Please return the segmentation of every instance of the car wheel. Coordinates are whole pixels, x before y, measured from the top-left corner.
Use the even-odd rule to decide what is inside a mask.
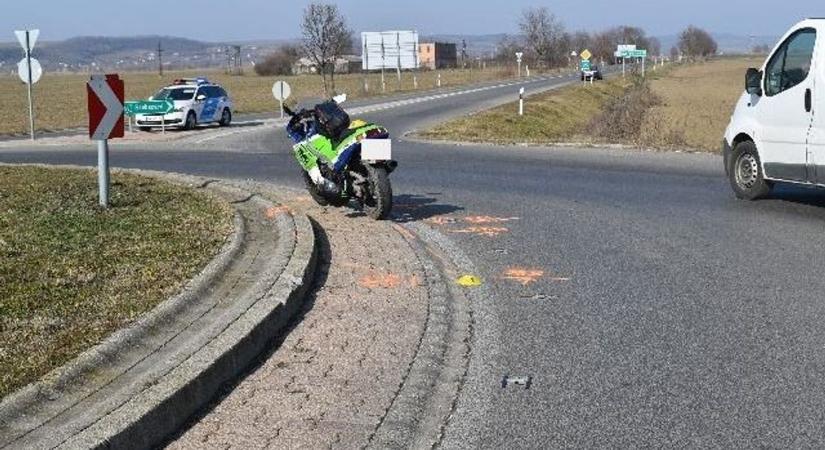
[[[732,161],[729,173],[729,180],[736,196],[741,199],[754,200],[765,197],[769,194],[772,187],[772,183],[765,180],[756,146],[753,142],[747,141],[739,143],[735,146],[731,160]]]
[[[231,112],[229,108],[225,108],[222,113],[220,122],[219,123],[220,126],[228,126],[231,124],[232,116]]]
[[[187,116],[186,120],[184,124],[184,130],[190,130],[194,129],[197,124],[197,121],[196,116],[194,112],[189,112]]]

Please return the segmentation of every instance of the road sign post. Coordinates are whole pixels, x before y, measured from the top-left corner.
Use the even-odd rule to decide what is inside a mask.
[[[521,78],[521,66],[522,62],[523,52],[516,52],[515,55],[517,60],[518,70],[518,78]]]
[[[31,57],[31,52],[39,35],[39,30],[24,30],[14,31],[25,53],[24,59],[19,63],[18,72],[22,81],[27,84],[29,113],[30,131],[31,140],[35,140],[34,125],[33,98],[33,84],[38,81],[42,72],[39,62]]]
[[[284,101],[290,97],[291,93],[291,88],[289,84],[283,81],[278,81],[273,85],[272,90],[273,95],[280,103],[280,116],[282,120],[284,117]]]
[[[97,141],[98,161],[99,203],[102,208],[107,208],[109,203],[109,187],[110,183],[108,155],[109,151],[108,144],[108,139],[124,137],[124,84],[117,74],[111,75],[92,75],[90,80],[87,84],[87,98],[89,121],[89,133],[90,139]]]

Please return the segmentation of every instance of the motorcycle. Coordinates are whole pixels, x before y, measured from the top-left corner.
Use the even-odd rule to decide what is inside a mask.
[[[371,218],[381,220],[388,218],[392,208],[392,189],[389,176],[399,164],[392,159],[391,140],[388,131],[379,125],[359,120],[352,120],[340,106],[347,99],[345,94],[317,105],[312,109],[305,109],[295,112],[285,106],[284,110],[291,118],[286,126],[287,133],[295,144],[293,148],[294,155],[300,166],[304,169],[303,176],[309,194],[319,205],[341,207],[354,202]]]

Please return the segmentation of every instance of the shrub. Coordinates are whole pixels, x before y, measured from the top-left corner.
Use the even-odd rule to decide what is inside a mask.
[[[292,67],[299,57],[299,51],[297,47],[290,45],[284,45],[255,65],[254,69],[256,73],[261,76],[292,75]]]
[[[629,142],[638,143],[646,112],[651,108],[660,104],[661,100],[650,88],[648,84],[638,77],[630,88],[625,91],[624,95],[608,102],[601,114],[594,117],[591,123],[591,128],[596,136],[615,142]]]

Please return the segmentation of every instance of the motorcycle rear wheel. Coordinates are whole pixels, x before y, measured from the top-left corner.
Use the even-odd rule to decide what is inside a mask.
[[[388,219],[391,212],[393,196],[388,171],[382,167],[367,166],[368,177],[369,181],[370,197],[364,201],[364,210],[368,216],[376,220],[383,220]]]

